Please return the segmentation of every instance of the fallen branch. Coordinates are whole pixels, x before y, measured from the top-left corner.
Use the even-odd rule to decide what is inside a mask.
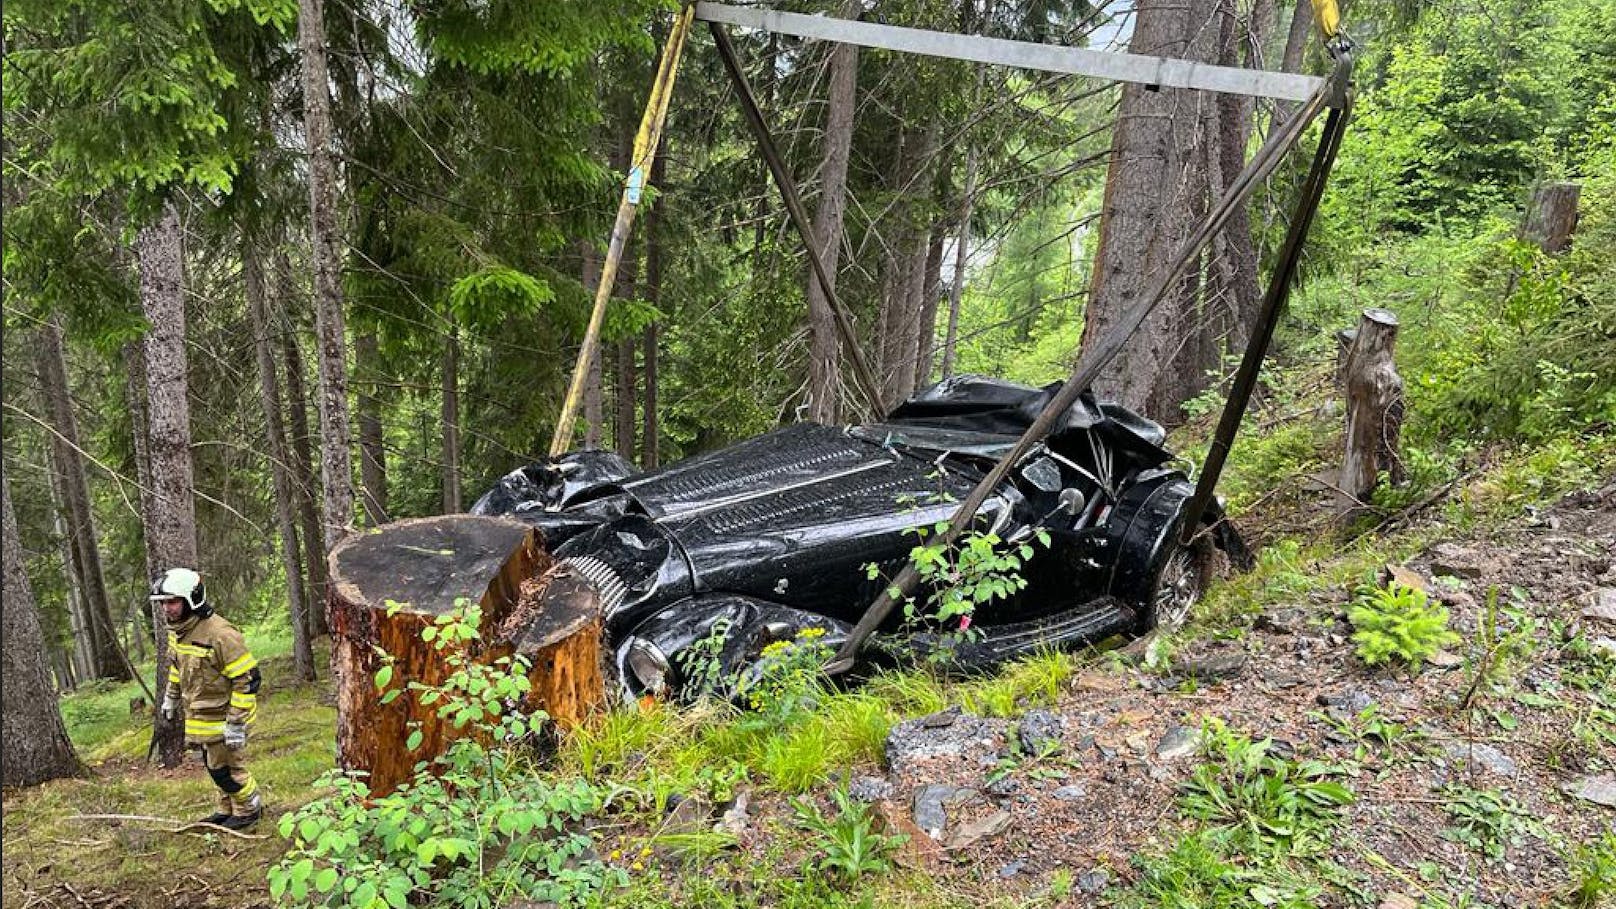
[[[69,816],[67,820],[88,821],[97,820],[128,821],[167,825],[162,832],[175,833],[216,832],[247,840],[259,840],[268,839],[267,835],[257,834],[248,834],[218,825],[200,821],[194,822],[186,822],[176,819],[150,816],[113,814],[83,814]]]

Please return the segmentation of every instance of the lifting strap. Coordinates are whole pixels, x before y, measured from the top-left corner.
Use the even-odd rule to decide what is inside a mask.
[[[553,457],[562,455],[571,448],[574,425],[583,390],[597,353],[604,316],[637,208],[648,179],[664,126],[681,55],[694,13],[694,7],[688,4],[677,15],[662,53],[646,108],[636,136],[630,165],[595,294],[590,318],[552,439],[549,454]]]

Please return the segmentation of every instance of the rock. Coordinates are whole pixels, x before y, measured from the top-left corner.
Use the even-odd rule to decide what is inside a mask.
[[[980,793],[974,789],[956,787],[944,784],[927,784],[916,791],[912,803],[912,814],[915,825],[935,840],[941,840],[948,824],[948,808],[966,803],[978,797]]]
[[[1394,584],[1421,591],[1428,591],[1424,577],[1412,570],[1404,566],[1388,564],[1384,566],[1382,577],[1387,586]]]
[[[1446,650],[1439,650],[1426,657],[1425,662],[1432,667],[1444,670],[1449,670],[1463,666],[1465,662],[1463,657]]]
[[[1267,611],[1258,617],[1255,624],[1258,629],[1278,634],[1293,635],[1301,633],[1306,627],[1309,615],[1306,610],[1294,607],[1285,607]]]
[[[918,719],[921,726],[932,729],[946,728],[952,725],[962,714],[962,708],[956,705]]]
[[[913,823],[901,807],[888,800],[882,800],[875,803],[875,813],[881,820],[885,833],[903,836],[903,841],[898,848],[897,859],[899,863],[911,868],[925,868],[935,865],[942,855],[942,850],[939,844]]]
[[[863,776],[855,779],[849,784],[848,793],[852,799],[862,802],[876,802],[890,797],[894,790],[893,784],[887,780],[879,777]]]
[[[1024,869],[1027,863],[1024,859],[1017,859],[1001,867],[997,872],[997,876],[1001,878],[1010,878],[1019,875]]]
[[[952,834],[945,844],[945,848],[951,850],[961,850],[966,849],[985,839],[998,835],[1010,826],[1012,819],[1010,812],[1000,809],[976,822],[964,825]]]
[[[713,808],[702,796],[682,796],[676,795],[670,798],[671,804],[662,826],[662,832],[674,834],[692,834],[707,830]]]
[[[1484,769],[1491,773],[1502,776],[1515,776],[1518,772],[1518,768],[1514,761],[1493,746],[1481,743],[1451,742],[1444,746],[1444,750],[1448,757],[1461,765],[1467,761]]]
[[[1616,659],[1616,639],[1609,637],[1600,637],[1590,641],[1590,648],[1595,654],[1599,654],[1611,659]]]
[[[1055,799],[1068,802],[1081,800],[1087,796],[1087,787],[1082,784],[1072,784],[1059,787],[1050,794]]]
[[[1076,883],[1078,890],[1082,893],[1089,896],[1096,896],[1103,892],[1109,884],[1110,880],[1108,871],[1102,868],[1097,868],[1091,871],[1086,872],[1078,876]]]
[[[1431,548],[1431,568],[1433,575],[1470,579],[1476,579],[1482,576],[1483,570],[1479,556],[1474,550],[1453,543],[1443,542]]]
[[[1000,798],[1005,798],[1015,795],[1021,788],[1021,781],[1009,776],[1005,776],[988,783],[984,788],[989,795]]]
[[[1268,753],[1277,759],[1287,761],[1294,760],[1297,755],[1296,745],[1285,739],[1274,738],[1269,740]]]
[[[731,806],[722,814],[720,820],[713,826],[715,832],[728,834],[738,839],[745,833],[749,825],[750,820],[748,809],[750,794],[748,790],[743,789],[738,793]]]
[[[1176,726],[1169,729],[1155,747],[1155,757],[1165,761],[1171,761],[1191,756],[1196,753],[1200,745],[1200,729],[1188,726]]]
[[[1327,713],[1333,718],[1339,721],[1349,721],[1376,704],[1372,697],[1364,691],[1356,689],[1347,689],[1333,694],[1319,694],[1315,700],[1319,705],[1327,708]]]
[[[1616,623],[1616,588],[1601,587],[1586,595],[1585,600],[1588,604],[1580,613],[1583,618],[1612,623]]]
[[[1578,782],[1564,785],[1563,791],[1572,797],[1607,807],[1616,808],[1616,776],[1609,775],[1588,776]]]
[[[1042,709],[1033,709],[1024,714],[1017,725],[1017,736],[1023,753],[1032,756],[1053,756],[1061,753],[1064,728],[1063,718],[1058,714]]]
[[[1379,905],[1379,909],[1421,909],[1419,900],[1400,892],[1393,892],[1385,896]]]
[[[972,754],[989,755],[999,751],[1007,724],[1005,720],[992,720],[956,712],[945,722],[941,722],[938,714],[899,723],[890,730],[885,746],[886,763],[895,776],[904,776],[914,761],[929,758]],[[989,763],[998,760],[996,756]]]
[[[1243,671],[1247,662],[1245,651],[1231,648],[1175,660],[1172,669],[1172,674],[1184,678],[1191,678],[1201,681],[1216,681],[1235,677]]]

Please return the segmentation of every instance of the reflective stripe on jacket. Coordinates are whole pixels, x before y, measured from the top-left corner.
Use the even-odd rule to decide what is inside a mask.
[[[168,691],[183,700],[185,712],[185,735],[188,743],[203,744],[221,739],[227,722],[249,724],[255,719],[259,678],[256,659],[248,649],[240,632],[226,620],[214,613],[171,628],[169,635],[170,665],[168,671]]]

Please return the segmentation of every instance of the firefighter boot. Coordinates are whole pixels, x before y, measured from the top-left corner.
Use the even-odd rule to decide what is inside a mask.
[[[256,824],[262,816],[262,809],[261,796],[256,792],[243,800],[238,797],[234,806],[235,812],[221,823],[223,827],[233,830],[244,830]]]
[[[232,816],[234,812],[232,800],[228,794],[221,792],[218,801],[216,809],[214,813],[201,820],[201,823],[216,825],[221,825]]]

